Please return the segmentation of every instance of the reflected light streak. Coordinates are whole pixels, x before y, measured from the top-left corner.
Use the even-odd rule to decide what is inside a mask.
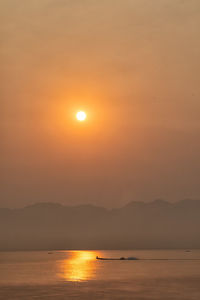
[[[96,257],[98,254],[97,252],[83,251],[72,251],[69,258],[63,261],[62,260],[61,267],[60,267],[62,271],[60,275],[66,281],[81,281],[90,280],[94,278],[95,277],[96,267]]]

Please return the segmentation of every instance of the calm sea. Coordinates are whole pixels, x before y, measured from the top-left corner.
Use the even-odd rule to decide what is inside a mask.
[[[150,299],[154,300],[158,299],[163,300],[167,299],[194,300],[200,300],[200,250],[194,250],[187,252],[183,250],[153,250],[149,251],[135,250],[130,251],[58,251],[48,252],[44,251],[32,252],[4,252],[0,253],[0,299],[22,300],[37,299],[89,299],[93,300],[98,299],[132,299],[139,300]],[[100,261],[96,260],[97,255],[100,257],[115,258],[135,256],[140,260],[134,261]]]

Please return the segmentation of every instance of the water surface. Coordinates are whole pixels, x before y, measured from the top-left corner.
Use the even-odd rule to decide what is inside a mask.
[[[157,250],[145,251],[133,250],[131,251],[57,251],[49,252],[45,251],[31,252],[4,252],[0,253],[0,299],[71,299],[163,299],[177,299],[200,300],[200,250],[195,250],[188,252],[181,250]],[[97,255],[101,257],[113,258],[134,256],[140,260],[134,261],[99,261],[95,259]]]

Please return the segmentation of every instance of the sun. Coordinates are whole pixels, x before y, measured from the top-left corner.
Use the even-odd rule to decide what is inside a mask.
[[[87,115],[86,114],[84,111],[80,111],[78,112],[77,112],[76,116],[77,120],[81,122],[86,120]]]

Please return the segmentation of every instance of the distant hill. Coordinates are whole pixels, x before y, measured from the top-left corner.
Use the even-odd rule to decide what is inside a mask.
[[[23,250],[56,249],[110,249],[159,248],[200,248],[200,201],[196,200],[185,200],[172,204],[168,202],[159,200],[150,203],[136,202],[132,202],[122,208],[109,210],[91,205],[84,205],[71,207],[53,203],[40,203],[20,209],[0,209],[0,250]]]

